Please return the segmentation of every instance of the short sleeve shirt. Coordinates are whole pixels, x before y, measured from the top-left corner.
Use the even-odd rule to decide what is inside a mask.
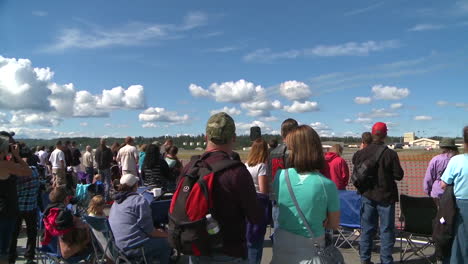
[[[450,184],[454,184],[454,194],[457,199],[468,199],[468,154],[459,154],[461,155],[454,156],[449,162],[441,178],[445,183]]]
[[[305,174],[298,174],[294,167],[288,170],[293,191],[300,207],[316,238],[322,236],[325,232],[323,224],[328,212],[335,212],[340,211],[340,206],[338,192],[335,183],[318,172],[313,172]],[[278,174],[274,182],[274,190],[278,195],[279,215],[278,220],[280,229],[305,237],[310,237],[308,230],[303,224],[292,200],[290,196],[285,178],[285,170],[281,170]]]
[[[138,158],[138,152],[135,146],[127,145],[125,146],[119,150],[117,157],[120,161],[121,162],[122,170],[135,171],[136,171],[137,162]]]
[[[267,176],[267,164],[265,163],[260,163],[254,166],[248,166],[247,162],[246,165],[248,171],[249,171],[251,175],[257,192],[260,192],[259,186],[259,182],[258,177],[261,176]]]
[[[65,156],[64,152],[58,149],[55,149],[51,154],[49,161],[51,162],[52,166],[52,168],[56,169],[58,168],[62,168],[61,161],[65,161]]]

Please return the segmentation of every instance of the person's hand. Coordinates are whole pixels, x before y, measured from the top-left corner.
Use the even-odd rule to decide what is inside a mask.
[[[328,218],[326,218],[323,222],[323,226],[326,227],[327,227],[328,223]]]
[[[19,145],[17,144],[12,144],[11,147],[11,153],[13,156],[14,157],[17,159],[21,158],[19,156]]]

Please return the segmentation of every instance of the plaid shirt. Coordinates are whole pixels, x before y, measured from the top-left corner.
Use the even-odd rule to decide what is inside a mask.
[[[28,177],[17,177],[17,183],[18,203],[19,211],[24,212],[36,210],[38,205],[38,195],[40,183],[39,182],[39,176],[38,171],[36,167],[31,166],[32,172],[32,176]]]

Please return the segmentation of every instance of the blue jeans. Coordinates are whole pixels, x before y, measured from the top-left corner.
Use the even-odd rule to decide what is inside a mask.
[[[247,243],[248,255],[248,263],[251,264],[260,264],[261,262],[263,252],[263,248],[264,240],[261,240],[253,242],[249,242]]]
[[[468,200],[456,199],[456,204],[458,209],[459,209],[458,213],[455,218],[454,233],[454,240],[452,246],[450,261],[445,261],[444,263],[458,264],[459,263],[468,263]]]
[[[15,229],[16,222],[16,218],[14,217],[0,217],[0,261],[3,260],[8,260],[9,255],[9,251],[11,239],[13,234],[13,230]]]
[[[233,263],[248,264],[247,260],[245,260],[241,258],[237,258],[229,256],[223,255],[217,255],[215,256],[199,256],[201,257],[194,256],[190,256],[189,263],[192,264],[216,264],[229,263]]]
[[[98,171],[100,175],[101,173],[103,184],[104,182],[105,190],[105,197],[106,201],[109,201],[110,199],[109,195],[109,191],[111,187],[111,174],[110,169],[99,169]]]
[[[361,261],[370,261],[373,244],[373,240],[376,234],[380,218],[380,244],[381,242],[380,257],[381,263],[385,264],[389,263],[393,263],[392,251],[395,243],[395,203],[383,203],[374,201],[362,196],[360,216],[361,216],[361,228],[362,232],[360,240],[360,255]]]

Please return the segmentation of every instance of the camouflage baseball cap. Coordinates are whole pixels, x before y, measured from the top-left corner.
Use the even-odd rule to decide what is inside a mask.
[[[206,129],[206,133],[208,140],[218,145],[222,145],[228,143],[230,139],[232,139],[235,135],[235,130],[236,130],[234,121],[231,116],[224,112],[219,113],[215,114],[210,117],[207,123]]]

